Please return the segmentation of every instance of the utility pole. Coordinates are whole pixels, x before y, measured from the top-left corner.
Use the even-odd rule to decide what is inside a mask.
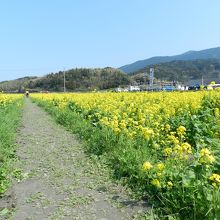
[[[66,91],[66,75],[65,77],[66,72],[65,71],[65,67],[63,72],[64,76],[64,94]]]
[[[154,75],[154,68],[152,68],[154,67],[150,68],[150,87],[152,91],[153,89]]]
[[[144,88],[146,86],[145,90],[147,91],[147,87],[146,83],[147,79],[147,72],[144,72]]]

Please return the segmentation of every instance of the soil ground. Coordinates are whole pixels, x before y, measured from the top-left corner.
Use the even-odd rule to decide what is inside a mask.
[[[109,177],[109,169],[95,157],[90,157],[84,153],[83,146],[75,136],[56,123],[49,115],[26,98],[23,112],[22,125],[17,136],[17,145],[18,143],[17,154],[19,159],[15,166],[22,168],[24,179],[18,183],[15,183],[10,192],[9,198],[14,200],[15,210],[11,218],[16,220],[53,219],[109,220],[134,219],[141,213],[147,209],[147,205],[143,202],[129,199],[128,190],[118,184],[113,183]]]

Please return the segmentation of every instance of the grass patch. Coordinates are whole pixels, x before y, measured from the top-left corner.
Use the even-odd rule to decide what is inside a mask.
[[[16,156],[15,151],[16,147],[15,143],[15,139],[18,126],[20,122],[21,116],[21,112],[22,100],[20,99],[8,104],[3,105],[5,106],[0,106],[0,195],[1,195],[7,190],[10,185],[10,177],[13,176],[14,170],[16,174],[17,173],[15,169],[12,165],[13,162]]]

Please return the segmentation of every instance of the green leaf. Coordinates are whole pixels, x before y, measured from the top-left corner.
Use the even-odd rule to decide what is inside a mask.
[[[6,208],[4,208],[4,209],[0,211],[0,216],[3,216],[9,213],[9,210]]]

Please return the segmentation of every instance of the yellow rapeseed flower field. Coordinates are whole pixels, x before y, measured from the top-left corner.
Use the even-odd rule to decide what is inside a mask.
[[[140,133],[147,139],[155,135],[154,131],[161,129],[165,129],[167,128],[160,125],[161,121],[175,114],[187,111],[189,112],[193,112],[200,107],[201,101],[204,95],[204,92],[199,93],[192,92],[188,93],[116,93],[78,93],[59,95],[61,94],[55,94],[33,95],[36,97],[56,105],[60,109],[64,108],[70,102],[74,102],[79,107],[88,112],[95,110],[95,113],[89,116],[98,118],[101,123],[111,128],[116,132],[122,132],[127,133],[130,137]]]
[[[214,196],[219,193],[220,186],[219,181],[220,169],[219,171],[220,157],[219,141],[220,133],[220,91],[201,91],[197,92],[178,92],[168,93],[164,92],[152,93],[79,93],[53,94],[32,94],[32,99],[44,106],[55,109],[57,115],[70,115],[68,112],[73,112],[83,118],[99,132],[104,132],[103,128],[111,130],[120,143],[120,137],[124,137],[125,144],[123,148],[112,146],[113,157],[116,164],[113,165],[121,176],[129,177],[129,182],[132,178],[137,185],[150,194],[156,193],[156,197],[162,199],[167,198],[162,202],[170,212],[175,213],[185,209],[189,211],[189,215],[185,213],[184,216],[190,216],[190,213],[195,211],[198,218],[205,216],[204,212],[210,209],[209,205],[218,206]],[[111,140],[117,140],[116,138],[109,138],[108,132],[100,142],[111,145]],[[208,198],[209,202],[204,205],[204,198]],[[72,117],[69,116],[61,121],[68,120]],[[94,138],[94,141],[99,141],[100,138]],[[193,203],[195,207],[191,209]],[[168,202],[172,199],[172,203]],[[210,212],[210,216],[214,213]],[[196,196],[193,194],[197,192]]]
[[[20,99],[21,99],[22,95],[12,94],[0,94],[0,107],[5,107],[9,104],[11,104],[15,102]]]

